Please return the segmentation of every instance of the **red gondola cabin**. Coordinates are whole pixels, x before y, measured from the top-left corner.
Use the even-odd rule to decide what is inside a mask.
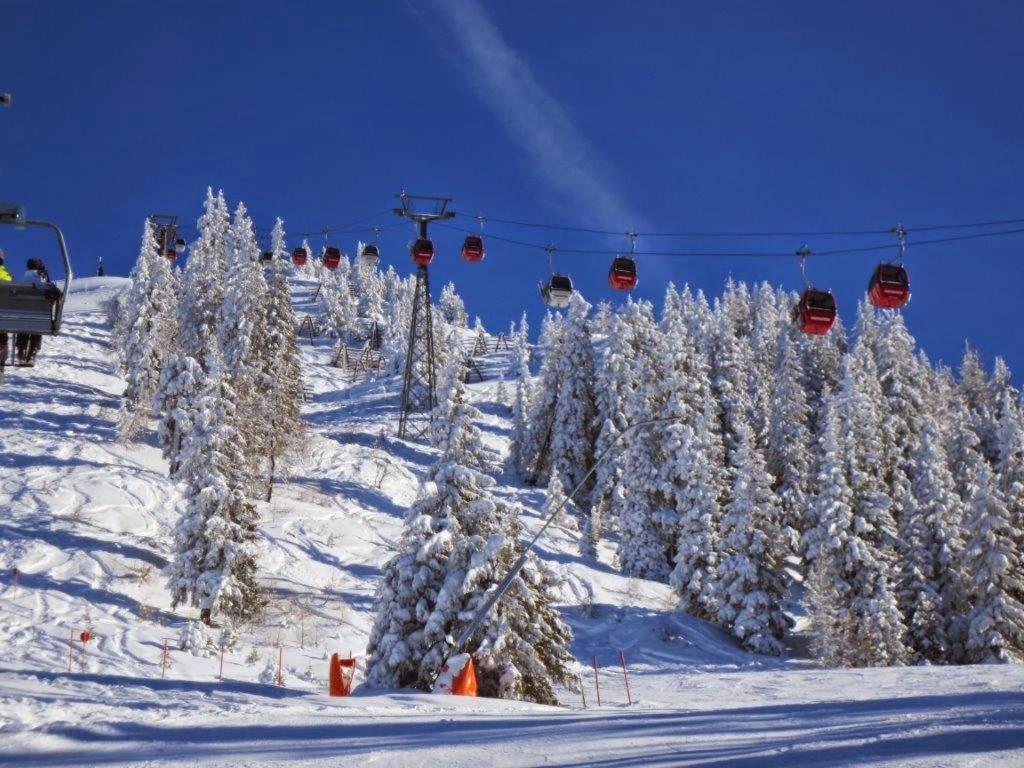
[[[812,288],[808,288],[802,293],[799,301],[793,310],[793,319],[803,333],[811,335],[826,335],[832,327],[837,316],[837,307],[833,294],[829,291],[822,291]]]
[[[341,258],[341,252],[337,247],[329,246],[325,248],[323,259],[323,266],[330,270],[336,270],[340,264]]]
[[[306,265],[308,260],[308,251],[303,247],[296,247],[292,253],[292,263],[297,267],[301,267]]]
[[[468,235],[465,239],[462,248],[462,258],[468,262],[478,262],[484,259],[484,246],[482,237],[475,235]]]
[[[427,238],[420,238],[416,240],[411,249],[411,254],[414,261],[417,265],[425,267],[433,261],[434,255],[434,246],[431,240]]]
[[[274,257],[274,251],[267,250],[262,251],[261,258],[262,263],[269,263],[273,261]]]
[[[891,309],[903,308],[910,299],[909,277],[906,269],[900,265],[888,264],[879,264],[874,271],[868,287],[868,298],[872,305],[878,308]]]
[[[636,287],[638,281],[635,260],[629,257],[619,256],[614,259],[608,273],[608,281],[611,288],[618,290],[631,290]]]

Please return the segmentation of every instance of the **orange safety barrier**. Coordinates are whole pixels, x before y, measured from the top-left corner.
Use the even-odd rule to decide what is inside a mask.
[[[356,668],[356,662],[354,658],[341,659],[337,653],[333,653],[330,660],[329,673],[329,696],[346,696],[350,695]]]

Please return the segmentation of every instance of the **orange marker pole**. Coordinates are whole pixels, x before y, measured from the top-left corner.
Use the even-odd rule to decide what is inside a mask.
[[[627,669],[626,660],[625,661],[624,651],[620,650],[620,659],[623,672],[628,704],[632,706],[632,702]]]
[[[279,659],[278,674],[278,678],[277,685],[284,687],[283,670],[283,644],[279,648]]]

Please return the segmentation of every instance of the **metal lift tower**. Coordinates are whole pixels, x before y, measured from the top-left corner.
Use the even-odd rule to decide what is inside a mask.
[[[427,435],[430,424],[430,413],[436,404],[435,384],[436,380],[428,264],[418,261],[406,356],[398,435],[399,439],[420,439]],[[431,221],[453,219],[456,213],[447,210],[452,199],[407,195],[404,191],[397,196],[402,204],[393,213],[417,223],[418,238],[428,240],[428,226]]]

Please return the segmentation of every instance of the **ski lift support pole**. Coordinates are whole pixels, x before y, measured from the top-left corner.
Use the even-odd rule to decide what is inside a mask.
[[[583,478],[549,515],[541,528],[529,542],[518,559],[468,625],[454,642],[449,641],[450,650],[445,659],[453,652],[458,652],[470,639],[525,565],[529,554],[536,543],[556,518],[563,508],[582,488],[596,470],[617,446],[622,438],[633,431],[661,423],[680,421],[678,417],[663,417],[637,422],[626,427],[599,456]]]

